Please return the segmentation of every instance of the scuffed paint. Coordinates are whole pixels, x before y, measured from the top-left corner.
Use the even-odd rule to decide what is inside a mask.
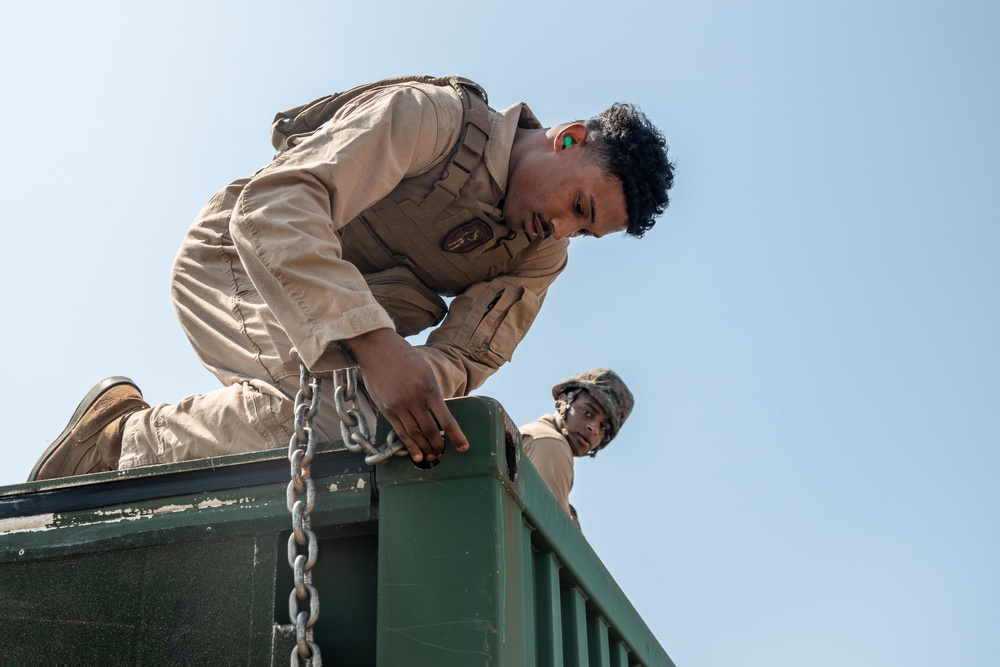
[[[358,478],[356,482],[353,486],[349,485],[345,486],[345,490],[349,491],[353,488],[359,490],[366,488],[367,484],[365,478]],[[330,492],[338,492],[340,489],[338,483],[334,482],[334,483],[329,484],[328,488]]]
[[[73,526],[115,523],[117,522],[151,518],[158,515],[195,510],[209,509],[253,502],[254,498],[229,499],[210,498],[187,504],[173,504],[152,508],[133,508],[129,507],[94,511],[91,516],[102,518],[96,521],[91,521],[79,515],[66,515],[46,514],[0,519],[0,534],[12,534],[22,532],[41,531]]]
[[[29,516],[0,519],[0,534],[4,534],[21,532],[49,530],[55,528],[55,515],[50,513]]]

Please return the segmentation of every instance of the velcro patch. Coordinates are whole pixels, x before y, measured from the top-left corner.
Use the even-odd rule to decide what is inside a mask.
[[[442,243],[442,250],[454,253],[466,253],[480,246],[493,238],[493,232],[490,226],[482,220],[474,219],[456,227],[446,235]]]

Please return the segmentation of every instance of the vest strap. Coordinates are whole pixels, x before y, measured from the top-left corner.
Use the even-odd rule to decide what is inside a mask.
[[[436,184],[419,206],[425,219],[435,220],[449,206],[456,201],[482,157],[491,132],[488,108],[481,95],[471,93],[464,85],[457,86],[465,105],[463,126],[456,150],[454,151],[441,179]]]

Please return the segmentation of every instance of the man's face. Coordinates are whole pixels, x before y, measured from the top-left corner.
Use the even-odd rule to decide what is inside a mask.
[[[527,233],[529,237],[550,237],[558,239],[581,235],[602,236],[624,230],[628,222],[626,201],[621,180],[609,175],[589,158],[590,145],[583,143],[574,143],[568,147],[556,144],[564,138],[558,135],[550,150],[542,148],[524,156],[510,172],[504,207],[504,216],[507,223],[515,231]]]
[[[611,421],[601,406],[586,390],[582,390],[570,406],[565,418],[565,426],[569,433],[568,440],[575,456],[585,456],[602,444],[609,434],[611,427]],[[565,394],[559,398],[565,400]]]

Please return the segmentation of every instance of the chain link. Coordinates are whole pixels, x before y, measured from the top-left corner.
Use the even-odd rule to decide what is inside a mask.
[[[310,467],[316,452],[318,434],[315,424],[321,401],[320,381],[302,365],[300,369],[300,387],[294,403],[294,433],[289,442],[290,480],[286,492],[286,504],[292,518],[292,531],[287,544],[287,558],[293,573],[294,583],[289,598],[289,616],[296,629],[296,645],[291,652],[290,667],[301,667],[303,658],[310,667],[323,667],[320,649],[314,638],[314,626],[319,616],[320,606],[318,590],[312,583],[312,569],[318,559],[319,541],[310,526],[310,516],[315,506],[316,490]],[[406,451],[394,430],[390,430],[383,447],[377,447],[375,435],[361,408],[357,380],[357,369],[353,367],[335,373],[335,403],[344,444],[352,452],[366,452],[366,464],[374,465],[394,456],[407,456]],[[305,501],[297,496],[305,492]],[[300,602],[309,608],[300,610]]]
[[[354,366],[346,369],[335,372],[335,403],[338,416],[341,422],[340,427],[343,441],[348,450],[356,453],[364,451],[366,453],[365,462],[370,465],[375,465],[384,461],[393,456],[406,456],[407,452],[394,430],[390,431],[382,448],[377,445],[376,436],[361,409],[358,393],[357,370]]]
[[[311,375],[304,365],[300,368],[300,387],[295,399],[294,433],[289,442],[290,480],[286,492],[286,503],[292,518],[292,533],[289,537],[287,548],[288,562],[293,571],[294,585],[289,598],[289,615],[296,628],[296,645],[291,652],[290,667],[299,667],[303,658],[310,667],[322,667],[322,659],[319,647],[314,640],[314,626],[319,616],[320,607],[318,590],[312,585],[312,569],[318,557],[319,545],[315,534],[310,527],[310,516],[315,506],[316,490],[311,474],[311,463],[315,454],[318,436],[315,426],[315,418],[319,410],[321,395],[319,379]],[[299,601],[308,602],[308,610],[299,610]],[[296,495],[305,492],[305,502]]]

